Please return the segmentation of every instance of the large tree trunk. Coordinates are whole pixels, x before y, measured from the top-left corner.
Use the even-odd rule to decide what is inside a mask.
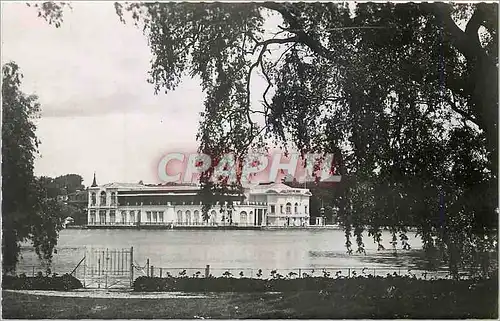
[[[497,57],[490,57],[482,47],[479,39],[478,30],[485,23],[490,23],[489,11],[491,8],[485,3],[478,4],[464,31],[459,28],[453,20],[451,16],[451,5],[443,3],[425,4],[430,11],[442,20],[444,29],[450,37],[455,48],[465,56],[470,73],[469,79],[465,82],[467,88],[461,88],[470,97],[471,109],[474,117],[478,126],[484,131],[486,140],[486,146],[490,154],[491,168],[495,175],[498,176],[498,76]]]

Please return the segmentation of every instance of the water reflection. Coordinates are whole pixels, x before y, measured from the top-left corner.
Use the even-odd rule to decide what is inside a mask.
[[[138,265],[144,265],[148,258],[155,267],[184,268],[202,269],[208,264],[217,269],[285,269],[327,267],[353,267],[360,268],[405,267],[416,269],[425,266],[423,259],[420,240],[413,235],[409,235],[412,250],[406,251],[399,250],[395,256],[391,250],[377,251],[377,245],[366,236],[365,243],[366,255],[355,253],[349,256],[346,252],[344,234],[341,230],[234,230],[230,231],[206,230],[183,231],[179,230],[62,230],[57,247],[58,252],[53,259],[53,270],[59,273],[68,273],[82,259],[86,248],[127,248],[134,247],[134,258]],[[22,258],[19,266],[40,265],[32,248],[25,244],[22,249]],[[383,245],[389,248],[391,238],[389,233],[383,233]]]

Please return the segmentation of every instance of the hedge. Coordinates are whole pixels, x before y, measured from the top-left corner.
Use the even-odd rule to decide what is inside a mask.
[[[3,289],[31,290],[56,290],[65,291],[74,289],[78,289],[83,287],[81,282],[76,278],[68,274],[60,276],[55,275],[51,276],[41,276],[41,275],[33,277],[19,276],[3,276],[2,285]]]
[[[328,291],[334,291],[345,290],[347,294],[355,290],[376,295],[387,292],[392,286],[391,295],[397,294],[398,291],[406,291],[411,288],[413,295],[425,295],[436,292],[438,295],[455,291],[467,291],[473,288],[493,288],[496,294],[497,283],[495,279],[479,280],[452,280],[448,279],[428,280],[417,279],[405,276],[389,277],[364,277],[335,279],[323,277],[314,277],[291,279],[263,279],[218,277],[202,278],[182,277],[178,278],[172,277],[165,278],[151,277],[138,277],[133,284],[134,291],[147,292],[167,292],[171,291],[194,292],[280,292],[321,290]]]
[[[431,315],[442,317],[479,318],[491,318],[496,319],[498,315],[498,284],[497,279],[472,280],[424,280],[408,277],[398,277],[364,277],[337,279],[318,277],[314,277],[295,279],[269,279],[269,280],[241,278],[171,278],[140,277],[136,279],[133,286],[135,291],[156,291],[211,292],[280,292],[284,294],[288,293],[292,296],[299,294],[301,298],[309,303],[297,301],[297,309],[304,309],[304,304],[316,307],[322,311],[310,311],[302,317],[307,318],[329,317],[334,311],[347,317],[354,315],[359,307],[363,307],[364,311],[372,311],[373,315],[385,318],[425,318]]]

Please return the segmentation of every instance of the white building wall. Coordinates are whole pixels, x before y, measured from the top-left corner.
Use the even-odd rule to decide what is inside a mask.
[[[235,203],[232,208],[222,207],[223,211],[221,213],[221,206],[217,205],[209,211],[209,219],[207,224],[203,219],[202,204],[192,204],[136,205],[117,205],[119,188],[108,188],[102,187],[89,188],[88,219],[88,225],[101,223],[100,211],[104,211],[106,224],[126,225],[151,224],[196,225],[194,224],[226,225],[230,224],[227,219],[229,211],[231,211],[232,223],[236,225],[246,226],[259,225],[272,225],[277,226],[294,225],[298,222],[309,224],[309,194],[301,194],[290,191],[286,194],[280,194],[280,192],[248,194],[248,202]],[[106,194],[105,204],[101,204],[101,194],[104,190]],[[290,203],[290,214],[286,213],[286,203]],[[270,211],[273,204],[275,208],[274,216]],[[95,193],[95,206],[93,202],[92,193]],[[156,223],[154,219],[154,212],[157,212]],[[295,213],[295,203],[299,209]],[[163,220],[161,220],[160,212],[163,212]],[[111,212],[115,211],[114,220]],[[112,199],[112,191],[116,198]],[[261,222],[258,222],[260,212]],[[125,219],[121,216],[125,213]],[[180,210],[181,216],[177,215]],[[225,222],[221,219],[225,217]]]

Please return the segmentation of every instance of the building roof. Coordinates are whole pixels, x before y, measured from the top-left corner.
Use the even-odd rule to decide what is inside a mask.
[[[175,192],[178,191],[190,191],[194,192],[200,190],[200,185],[190,184],[180,185],[161,184],[153,185],[153,184],[125,183],[114,182],[100,186],[101,188],[114,189],[125,192],[126,191],[142,191],[140,192],[155,191]],[[251,194],[292,194],[311,195],[309,189],[292,187],[280,182],[272,182],[270,183],[262,183],[247,190]]]
[[[285,193],[299,194],[310,195],[310,193],[309,189],[301,188],[294,188],[280,182],[274,182],[270,183],[266,183],[260,184],[250,190],[252,194],[257,193],[262,193],[269,194],[267,193],[287,194]]]
[[[198,190],[200,187],[196,185],[174,185],[156,184],[158,185],[148,184],[147,185],[136,183],[126,183],[114,182],[112,183],[105,184],[100,187],[107,188],[111,188],[125,190],[166,190],[170,191],[181,190]]]

